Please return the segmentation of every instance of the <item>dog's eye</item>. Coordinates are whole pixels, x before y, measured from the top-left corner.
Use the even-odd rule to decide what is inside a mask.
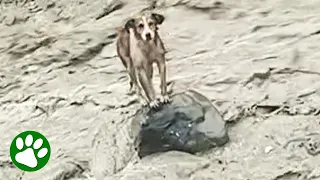
[[[143,28],[145,26],[143,24],[139,24],[138,26],[139,28]]]
[[[149,26],[153,26],[153,23],[151,22],[150,21]]]

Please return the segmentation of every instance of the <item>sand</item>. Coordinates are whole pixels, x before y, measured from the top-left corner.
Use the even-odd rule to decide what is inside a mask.
[[[76,1],[60,0],[56,1],[38,0],[17,1],[7,0],[1,1],[0,16],[0,126],[1,137],[0,156],[0,179],[7,180],[57,180],[93,179],[118,180],[157,180],[162,179],[177,180],[273,180],[320,179],[320,157],[315,152],[320,140],[319,135],[309,135],[310,139],[290,143],[287,147],[282,147],[290,140],[319,132],[320,89],[320,57],[319,34],[320,30],[319,1],[285,0],[281,1],[273,0],[258,1],[242,0],[226,0],[222,2],[193,0],[162,0],[146,1],[138,0],[118,1],[114,0]],[[168,79],[175,82],[174,92],[188,87],[195,89],[209,98],[222,114],[230,127],[230,142],[223,147],[194,155],[178,152],[161,153],[139,160],[133,147],[130,125],[132,116],[140,106],[134,97],[126,94],[129,88],[126,74],[115,50],[115,29],[124,23],[127,17],[145,8],[157,6],[155,11],[163,14],[167,18],[159,30],[168,51],[167,55]],[[32,173],[24,173],[10,164],[9,149],[12,139],[19,133],[26,130],[37,130],[47,137],[51,145],[51,160],[42,170]],[[159,86],[159,77],[156,72],[154,80],[155,86]]]

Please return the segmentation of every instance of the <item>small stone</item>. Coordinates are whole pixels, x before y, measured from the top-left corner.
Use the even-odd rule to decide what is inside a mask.
[[[175,134],[178,138],[180,135],[177,131]]]
[[[10,14],[8,14],[5,19],[6,20],[4,20],[6,25],[9,26],[11,26],[15,24],[16,18],[14,15]]]
[[[274,148],[272,146],[268,146],[266,147],[264,152],[267,154],[269,154]]]

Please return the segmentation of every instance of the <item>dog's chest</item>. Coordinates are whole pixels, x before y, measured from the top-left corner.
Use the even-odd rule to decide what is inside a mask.
[[[153,42],[140,42],[142,43],[138,43],[138,51],[140,51],[141,55],[148,59],[148,60],[152,61],[156,59],[160,56],[161,56],[161,50],[158,44],[157,44]]]

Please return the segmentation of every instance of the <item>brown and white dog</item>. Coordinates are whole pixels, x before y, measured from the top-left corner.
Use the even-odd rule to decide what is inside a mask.
[[[162,103],[169,103],[169,97],[167,93],[165,49],[162,41],[158,33],[158,29],[165,19],[163,15],[150,12],[143,12],[135,18],[129,19],[125,24],[125,26],[118,31],[117,50],[118,55],[120,58],[128,73],[130,82],[130,92],[133,88],[143,106],[148,104],[152,108],[159,106],[159,101],[157,100],[152,81],[153,73],[153,63],[156,63],[159,69],[161,94],[160,101]],[[144,91],[146,98],[141,93],[141,86]]]

